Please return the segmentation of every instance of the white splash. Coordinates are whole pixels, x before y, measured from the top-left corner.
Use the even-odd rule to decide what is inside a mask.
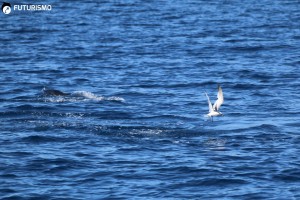
[[[105,99],[103,96],[98,96],[90,92],[86,91],[76,91],[74,92],[70,95],[75,96],[79,96],[84,97],[84,98],[93,100],[97,101],[101,101]]]
[[[48,102],[60,103],[65,102],[75,102],[90,101],[94,101],[98,102],[103,101],[110,101],[125,102],[125,99],[121,97],[113,96],[108,97],[100,96],[97,95],[91,92],[85,91],[75,91],[73,92],[63,96],[57,96],[53,95],[47,96],[43,96],[43,101]]]
[[[111,101],[116,101],[125,102],[125,99],[121,97],[111,96],[113,97],[109,97],[105,99]]]
[[[116,97],[114,96],[110,97],[98,96],[91,92],[85,91],[76,91],[71,94],[73,96],[85,97],[84,98],[96,101],[105,101],[103,100],[112,101],[117,101],[124,102],[125,100],[124,98],[120,97]]]

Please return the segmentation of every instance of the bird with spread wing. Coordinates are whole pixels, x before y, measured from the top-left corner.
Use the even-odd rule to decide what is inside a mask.
[[[218,91],[217,98],[218,98],[212,106],[212,104],[208,95],[206,94],[208,93],[205,93],[208,101],[209,110],[209,114],[208,112],[207,116],[211,117],[212,122],[214,116],[218,116],[222,115],[220,116],[224,115],[219,111],[222,104],[223,104],[224,100],[223,94],[221,86],[218,86]]]

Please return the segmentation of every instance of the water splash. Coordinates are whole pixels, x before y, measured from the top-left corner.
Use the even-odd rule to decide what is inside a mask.
[[[99,96],[94,94],[94,93],[86,91],[76,91],[71,94],[73,96],[85,97],[84,98],[97,101],[117,101],[124,102],[125,100],[124,98],[120,97],[113,96],[109,97]]]
[[[105,100],[105,97],[101,96],[98,96],[90,92],[86,91],[76,91],[72,93],[71,96],[80,97],[84,97],[84,98],[93,100],[97,101],[101,101]]]
[[[100,96],[97,95],[91,92],[85,91],[75,91],[69,94],[70,93],[62,93],[66,95],[57,95],[50,93],[45,94],[44,91],[45,91],[43,88],[43,101],[48,102],[58,103],[67,102],[74,102],[89,101],[89,100],[98,102],[103,101],[110,101],[125,102],[125,99],[121,97],[113,96],[108,97]],[[57,91],[55,90],[50,90],[53,91]]]

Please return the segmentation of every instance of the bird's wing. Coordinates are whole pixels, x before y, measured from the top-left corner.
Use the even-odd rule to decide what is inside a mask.
[[[206,96],[208,101],[209,111],[210,112],[214,111],[213,110],[213,108],[208,95],[207,94],[206,92],[205,94]]]
[[[219,85],[218,87],[218,91],[217,98],[218,98],[216,102],[215,102],[213,106],[213,110],[218,111],[223,103],[224,101],[224,99],[222,89]]]

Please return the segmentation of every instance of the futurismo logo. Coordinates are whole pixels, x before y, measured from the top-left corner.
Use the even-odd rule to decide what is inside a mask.
[[[25,12],[31,11],[29,12],[40,11],[51,11],[52,9],[52,5],[50,4],[46,5],[38,4],[14,4],[12,8],[12,5],[10,3],[4,2],[2,5],[2,12],[5,14],[9,14],[13,11],[14,12],[20,12],[27,11]]]
[[[2,5],[2,12],[5,14],[10,14],[11,12],[11,4],[9,3],[4,2]]]

